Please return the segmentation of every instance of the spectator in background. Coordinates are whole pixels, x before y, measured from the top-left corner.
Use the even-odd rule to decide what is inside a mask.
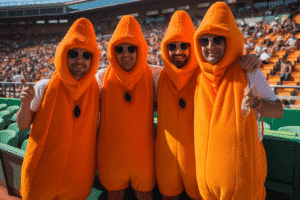
[[[279,21],[279,18],[277,17],[276,16],[274,21],[270,23],[271,29],[270,27],[269,33],[272,33],[274,35],[278,33],[280,29],[280,25],[281,25]]]
[[[280,67],[281,69],[281,80],[286,81],[288,81],[289,78],[292,70],[292,66],[290,61],[287,61],[287,59],[285,56],[282,60]]]
[[[265,45],[263,46],[269,48],[272,47],[274,44],[275,43],[271,41],[269,36],[268,36],[266,37],[265,37],[263,45]]]
[[[258,45],[255,47],[254,52],[256,56],[260,57],[260,56],[263,52],[263,41],[260,41]]]
[[[299,39],[297,38],[295,38],[295,36],[293,32],[291,34],[290,32],[290,37],[288,38],[284,44],[284,46],[280,49],[285,50],[297,50],[299,47]]]
[[[262,37],[265,33],[264,30],[264,28],[262,24],[262,21],[261,21],[257,23],[254,30],[253,37],[258,38]]]
[[[286,34],[292,31],[292,25],[290,17],[288,18],[283,22],[282,27],[282,33],[285,34]]]
[[[286,108],[290,108],[290,102],[288,100],[284,99],[285,100],[282,100],[283,107]]]
[[[270,57],[271,59],[271,54],[268,49],[269,48],[265,47],[263,49],[263,53],[259,56],[261,57],[259,57],[263,64],[268,64],[269,62]]]
[[[299,31],[300,33],[300,25],[294,20],[292,20],[292,33],[297,34]]]
[[[283,41],[283,36],[279,35],[281,36],[278,36],[275,43],[272,47],[270,51],[271,55],[273,55],[277,52],[275,51],[279,51],[281,48],[281,46],[282,48],[284,44]]]
[[[24,79],[24,76],[20,74],[22,73],[19,71],[18,71],[17,70],[16,75],[13,76],[12,81],[12,82],[21,83],[21,79]]]

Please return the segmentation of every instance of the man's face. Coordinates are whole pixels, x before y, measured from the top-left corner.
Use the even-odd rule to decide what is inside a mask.
[[[86,49],[80,48],[75,48],[68,51],[67,60],[67,64],[70,72],[77,81],[79,80],[89,71],[91,63],[92,58],[92,54],[88,51]]]
[[[116,59],[119,65],[126,71],[130,71],[134,66],[137,60],[137,47],[130,43],[126,42],[124,43],[122,43],[116,46],[115,49]]]
[[[215,64],[221,60],[225,53],[226,47],[225,41],[225,37],[213,34],[203,34],[200,39],[199,37],[199,42],[202,50],[202,54],[205,60],[209,63],[214,65]]]
[[[168,47],[169,57],[172,63],[179,69],[181,68],[188,62],[190,54],[190,45],[189,43],[185,43],[180,41],[178,41],[170,43],[166,46]]]

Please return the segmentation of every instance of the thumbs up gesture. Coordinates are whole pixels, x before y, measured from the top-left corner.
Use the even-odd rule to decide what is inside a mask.
[[[21,98],[21,103],[27,106],[30,106],[30,104],[33,99],[35,95],[35,91],[33,86],[32,85],[28,86],[23,78],[22,80],[21,78],[21,82],[23,86],[21,93],[20,100]]]

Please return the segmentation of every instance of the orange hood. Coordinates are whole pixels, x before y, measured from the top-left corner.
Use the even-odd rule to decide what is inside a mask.
[[[95,159],[96,137],[98,125],[99,113],[99,88],[95,76],[99,59],[99,52],[94,32],[93,25],[86,19],[82,18],[75,21],[62,41],[57,48],[55,59],[56,70],[48,83],[43,96],[43,99],[37,111],[32,125],[28,143],[22,167],[21,189],[22,199],[26,200],[31,199],[58,199],[60,194],[66,195],[68,199],[85,199],[90,193],[93,183],[95,172]],[[71,75],[67,66],[67,54],[68,50],[74,48],[83,48],[89,50],[92,54],[91,69],[78,81]],[[81,111],[80,117],[75,117],[74,110],[78,106]],[[75,180],[80,180],[82,184],[78,185]]]
[[[217,2],[209,8],[199,28],[196,32],[194,41],[196,48],[196,55],[202,72],[198,78],[198,82],[196,86],[194,103],[194,140],[197,182],[202,199],[224,199],[228,200],[239,199],[265,199],[265,192],[264,185],[267,169],[266,162],[266,158],[263,145],[257,136],[256,120],[253,108],[248,116],[243,117],[241,110],[242,100],[244,96],[244,90],[247,85],[246,73],[240,67],[238,60],[242,56],[243,50],[243,37],[237,26],[232,13],[226,3],[222,2]],[[214,65],[210,64],[203,58],[198,40],[204,34],[216,34],[226,37],[226,50],[225,54],[218,63]]]
[[[124,87],[132,91],[134,86],[142,76],[145,71],[145,68],[147,64],[148,45],[145,39],[144,39],[142,31],[140,26],[134,17],[130,16],[131,15],[127,15],[122,17],[111,39],[108,44],[108,55],[111,65],[108,67],[112,67],[118,79]],[[128,42],[136,46],[137,46],[137,60],[133,68],[128,72],[122,69],[118,62],[117,63],[114,47],[124,42]]]
[[[177,88],[178,91],[180,91],[190,79],[193,74],[198,66],[197,60],[195,54],[193,38],[194,37],[195,29],[192,21],[190,17],[187,12],[183,11],[176,11],[173,15],[168,28],[165,36],[162,42],[161,48],[162,56],[164,63],[164,68],[172,81]],[[190,43],[190,56],[188,62],[180,70],[170,61],[167,45],[169,43],[175,42],[176,41],[181,41],[186,43]]]
[[[67,33],[63,39],[57,47],[56,52],[55,59],[54,64],[55,62],[56,71],[64,84],[68,89],[71,95],[74,100],[78,100],[80,96],[84,93],[87,88],[91,83],[96,73],[100,56],[100,52],[96,42],[95,44],[96,38],[94,30],[92,23],[88,20],[84,18],[80,18],[74,22]],[[67,54],[69,50],[75,48],[84,48],[92,53],[92,58],[90,70],[78,81],[73,77],[69,70],[67,66]]]
[[[204,18],[195,34],[194,39],[196,54],[201,69],[205,76],[210,80],[214,86],[218,85],[219,81],[223,76],[228,67],[234,61],[242,57],[244,45],[244,39],[242,34],[239,30],[233,15],[226,3],[222,2],[217,2],[210,7],[207,12]],[[217,64],[213,65],[209,63],[203,58],[201,48],[198,39],[205,34],[214,34],[224,36],[226,39],[226,50],[225,54],[221,60]]]

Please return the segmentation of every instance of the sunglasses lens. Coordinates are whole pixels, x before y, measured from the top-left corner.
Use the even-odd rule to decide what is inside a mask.
[[[207,38],[199,38],[199,41],[200,45],[204,47],[208,45],[209,39]]]
[[[224,37],[214,37],[213,40],[214,44],[217,45],[221,45],[225,39]]]
[[[182,43],[181,42],[180,47],[182,50],[187,50],[189,46],[189,43]]]
[[[129,46],[127,49],[129,53],[134,53],[136,51],[137,47],[135,46]]]
[[[172,43],[168,44],[167,46],[169,50],[170,51],[174,51],[176,48],[176,44]]]
[[[77,51],[71,50],[67,52],[69,53],[68,54],[71,59],[76,59],[78,57],[79,53]]]
[[[121,46],[116,46],[115,49],[116,53],[119,54],[123,53],[124,48]]]
[[[89,52],[84,52],[83,55],[82,55],[85,60],[90,60],[90,59],[92,56],[93,55]]]

